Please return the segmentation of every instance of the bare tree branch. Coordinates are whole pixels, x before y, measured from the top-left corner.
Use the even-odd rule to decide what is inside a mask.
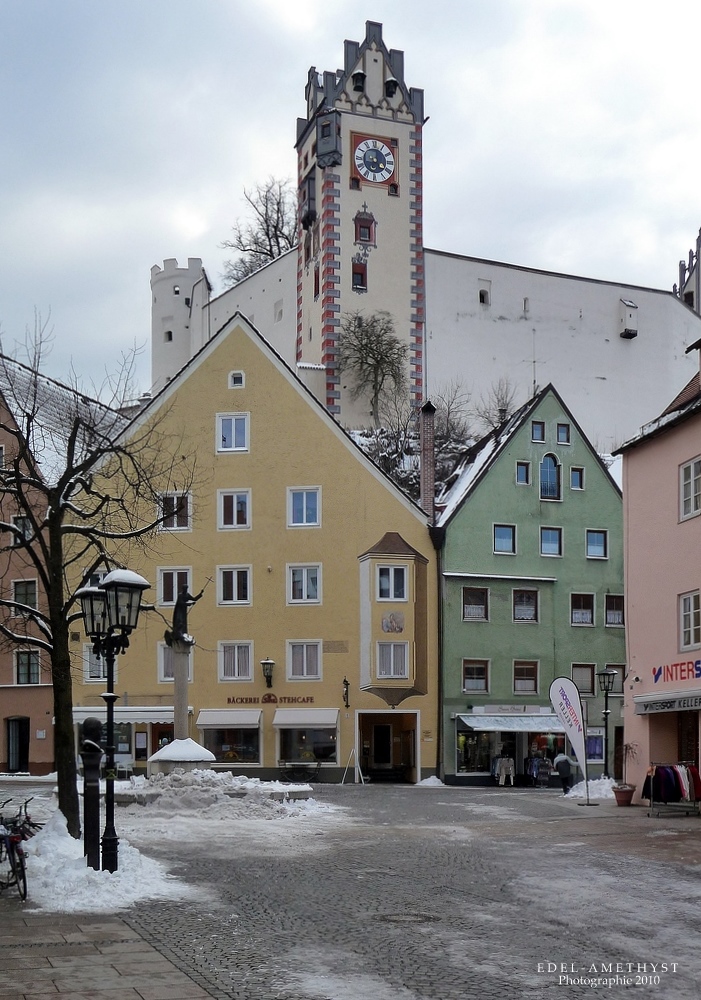
[[[244,191],[244,199],[248,208],[249,220],[237,220],[232,230],[233,237],[220,243],[221,248],[235,251],[238,257],[224,261],[225,271],[222,278],[226,286],[233,285],[295,246],[297,241],[297,207],[296,194],[289,180],[280,180],[270,176],[266,182]]]
[[[375,427],[380,426],[380,405],[385,394],[401,394],[406,388],[406,361],[409,349],[407,344],[396,335],[393,320],[389,313],[381,311],[366,317],[360,312],[348,313],[342,317],[338,342],[338,360],[339,370],[350,378],[352,383],[351,396],[355,401],[363,396],[369,397],[372,420]]]

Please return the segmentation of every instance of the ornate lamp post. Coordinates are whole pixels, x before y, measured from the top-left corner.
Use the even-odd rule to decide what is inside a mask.
[[[609,772],[609,695],[613,689],[616,679],[618,675],[616,670],[608,667],[597,673],[600,689],[604,696],[604,708],[603,712],[604,724],[604,765],[603,776],[607,778],[610,777]]]
[[[115,570],[107,575],[100,586],[83,588],[76,593],[81,602],[85,631],[93,643],[93,652],[100,658],[104,658],[107,669],[107,690],[102,696],[106,704],[107,744],[105,748],[106,756],[105,826],[102,841],[102,869],[114,873],[118,868],[118,840],[114,825],[114,785],[115,773],[114,704],[118,697],[114,692],[114,666],[116,656],[126,650],[129,644],[128,637],[137,625],[141,602],[142,592],[151,586],[144,578],[128,570]]]
[[[267,688],[272,688],[273,669],[276,662],[269,658],[266,658],[260,661],[263,674]]]

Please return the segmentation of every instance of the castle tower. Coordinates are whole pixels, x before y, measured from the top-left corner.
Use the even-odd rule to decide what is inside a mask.
[[[165,259],[162,268],[155,264],[151,269],[152,321],[151,328],[151,376],[153,393],[160,390],[173,375],[203,346],[211,334],[204,326],[208,321],[208,311],[205,307],[209,302],[211,287],[200,258],[189,258],[187,267],[179,267],[176,259]]]
[[[387,312],[393,317],[395,332],[409,344],[409,379],[411,399],[419,404],[424,395],[424,290],[422,212],[422,157],[423,91],[405,86],[403,51],[386,49],[380,23],[367,21],[364,42],[345,41],[344,69],[320,75],[311,67],[306,88],[307,118],[298,120],[297,139],[300,220],[297,273],[297,333],[296,356],[298,364],[324,364],[326,371],[325,406],[345,425],[357,426],[370,424],[369,400],[361,398],[353,404],[347,384],[337,371],[336,348],[343,314]]]

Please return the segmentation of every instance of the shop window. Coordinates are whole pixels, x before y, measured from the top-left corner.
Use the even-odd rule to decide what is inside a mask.
[[[606,626],[624,626],[624,599],[623,595],[615,595],[607,594],[605,607],[606,621]]]
[[[530,485],[530,462],[521,461],[516,463],[516,483],[520,485]]]
[[[488,684],[488,661],[463,659],[463,685],[462,689],[464,693],[474,693],[476,692],[487,693],[489,689]]]
[[[556,432],[557,434],[557,444],[570,444],[570,425],[567,423],[558,423]]]
[[[215,755],[216,762],[226,764],[230,763],[253,764],[260,764],[260,732],[258,728],[240,728],[218,729],[203,728],[202,733],[202,740],[205,748]]]
[[[541,500],[561,500],[560,472],[560,467],[555,456],[551,454],[547,454],[543,459],[540,465],[540,496]]]
[[[538,622],[538,590],[531,590],[520,589],[513,591],[513,620],[516,622],[521,621],[534,622]]]
[[[279,732],[280,748],[280,759],[288,763],[308,763],[312,760],[322,761],[326,763],[337,763],[337,734],[335,728],[281,728]]]
[[[682,519],[695,516],[701,511],[701,458],[696,458],[680,467],[680,514]]]
[[[15,652],[16,662],[16,681],[18,685],[40,684],[40,667],[39,652],[35,650],[21,650]]]
[[[571,625],[594,625],[594,617],[595,599],[594,594],[573,593],[571,596]]]
[[[531,661],[520,661],[518,660],[514,662],[513,675],[513,689],[515,694],[534,694],[538,692],[538,667],[537,662]]]
[[[544,556],[562,556],[562,529],[557,527],[542,527],[540,530],[540,553]]]
[[[492,738],[494,734],[469,730],[457,730],[456,737],[456,764],[458,773],[489,773],[495,749],[492,745]]]
[[[378,642],[378,651],[377,674],[378,678],[408,678],[408,643]]]
[[[701,599],[699,591],[695,591],[680,596],[679,600],[680,622],[680,649],[688,649],[701,645]]]
[[[185,588],[189,591],[190,583],[190,568],[164,568],[158,570],[158,600],[160,605],[174,605],[177,599],[178,594]]]
[[[531,426],[531,439],[535,442],[545,442],[545,423],[542,421],[532,421]]]
[[[161,528],[169,530],[189,530],[191,526],[191,498],[189,493],[185,492],[162,493],[160,500],[160,508]]]
[[[499,524],[494,526],[493,531],[493,549],[494,553],[503,554],[515,554],[516,550],[516,525],[511,525]]]
[[[488,588],[463,587],[462,592],[463,614],[463,620],[468,621],[480,620],[481,621],[487,621],[489,617]]]
[[[595,664],[572,664],[572,679],[582,696],[594,696],[596,692],[595,687]]]
[[[608,532],[605,530],[586,530],[586,554],[587,558],[598,559],[604,559],[608,558]]]
[[[250,514],[251,508],[251,499],[250,490],[223,490],[218,492],[218,507],[219,515],[218,528],[223,529],[233,529],[250,528],[251,524]]]
[[[377,566],[377,599],[383,601],[405,601],[407,597],[407,568],[403,566]]]
[[[218,651],[219,681],[252,681],[252,642],[227,642],[219,642]]]
[[[321,645],[319,641],[309,642],[289,642],[287,649],[287,670],[288,680],[312,679],[316,680],[321,678]]]
[[[584,468],[580,467],[571,467],[570,474],[570,486],[572,490],[584,490]]]

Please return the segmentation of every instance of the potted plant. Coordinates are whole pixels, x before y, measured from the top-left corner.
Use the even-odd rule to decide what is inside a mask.
[[[624,743],[621,748],[622,770],[622,781],[613,785],[612,788],[618,806],[630,806],[636,787],[635,785],[628,784],[626,779],[628,762],[635,760],[637,756],[638,744],[634,743]]]

